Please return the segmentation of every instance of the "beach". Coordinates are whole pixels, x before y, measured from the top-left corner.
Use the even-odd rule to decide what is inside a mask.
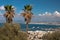
[[[40,31],[36,30],[38,31],[28,31],[29,36],[28,39],[31,40],[42,40],[42,36],[45,34],[55,32],[53,31]]]

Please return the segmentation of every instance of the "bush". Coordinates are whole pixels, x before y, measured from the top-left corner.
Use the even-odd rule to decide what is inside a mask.
[[[43,40],[60,40],[60,31],[56,31],[52,33],[48,33],[44,35],[43,34],[43,38],[42,36]]]
[[[14,24],[8,23],[4,23],[3,27],[0,28],[0,40],[27,40],[27,34],[24,32],[20,32],[20,28],[19,24],[16,24],[12,23]]]

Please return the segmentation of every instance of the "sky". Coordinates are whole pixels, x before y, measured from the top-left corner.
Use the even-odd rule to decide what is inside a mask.
[[[32,5],[32,9],[33,7],[32,11],[35,15],[36,14],[47,12],[51,12],[51,13],[55,11],[59,11],[60,13],[60,0],[0,0],[0,6],[8,5],[12,5],[16,8],[15,12],[19,14],[20,12],[20,10],[21,12],[24,7],[24,5],[28,4]]]
[[[60,22],[60,0],[0,0],[0,16],[1,14],[4,14],[5,11],[4,11],[4,5],[13,5],[15,9],[15,12],[16,14],[20,14],[21,13],[23,8],[24,8],[24,5],[29,4],[32,5],[32,12],[36,16],[32,18],[32,21],[35,20],[34,22],[35,22],[37,21],[40,22],[40,21],[51,21],[52,22],[52,21],[55,21],[56,22],[57,21],[57,22]],[[17,16],[16,18],[14,18],[16,20],[16,18],[19,20],[21,20],[22,22],[23,18],[22,17],[20,17],[21,19],[19,19],[19,16]],[[2,18],[0,18],[1,20],[3,20]],[[21,19],[22,19],[22,20]],[[37,20],[38,19],[38,20]]]

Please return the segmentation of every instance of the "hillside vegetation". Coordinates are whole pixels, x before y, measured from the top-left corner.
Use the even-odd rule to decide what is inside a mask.
[[[44,39],[42,40],[60,40],[60,31],[59,30],[52,33],[50,33],[44,34],[42,38]]]
[[[27,34],[24,32],[20,32],[20,25],[19,24],[11,23],[4,23],[2,28],[1,26],[0,29],[0,40],[27,40]]]

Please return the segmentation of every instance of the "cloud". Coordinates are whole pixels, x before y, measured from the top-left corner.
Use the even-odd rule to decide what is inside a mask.
[[[4,6],[0,6],[0,10],[5,10]]]
[[[0,10],[5,10],[4,6],[0,6]],[[13,10],[15,10],[17,9],[13,6],[12,5]]]
[[[34,15],[32,18],[31,22],[60,22],[60,12],[56,11],[52,13],[48,12],[46,12],[42,14]],[[20,23],[24,22],[24,19],[21,15],[20,17],[20,13],[24,13],[25,12],[21,10],[19,14],[16,13],[14,18],[14,22],[22,22]],[[3,16],[2,17],[0,16],[1,17],[0,20],[2,20]],[[1,13],[0,15],[2,15]]]
[[[42,16],[42,14],[37,14],[40,16]]]
[[[32,18],[31,22],[60,22],[60,12],[56,11],[52,13],[48,12],[46,12],[42,14],[34,15]],[[16,22],[18,19],[19,20],[20,17],[20,22],[24,22],[24,18],[21,16],[19,16],[21,14],[19,14],[18,13],[18,17],[15,18]],[[20,11],[20,13],[24,13],[24,11]],[[17,20],[16,20],[16,19],[17,19]]]
[[[60,17],[60,13],[57,11],[56,10],[53,14],[53,16]]]
[[[51,16],[51,13],[47,12],[45,12],[45,16]]]
[[[48,12],[46,12],[42,14],[38,14],[38,18],[37,16],[33,18],[32,17],[32,22],[60,22],[60,12],[56,11],[52,13]]]
[[[43,14],[37,14],[40,16],[48,16],[46,17],[50,16],[53,16],[60,17],[60,12],[56,11],[53,13],[46,12]]]
[[[16,10],[16,7],[14,6],[12,6],[13,10]]]
[[[24,10],[21,10],[20,13],[24,13]]]
[[[48,12],[43,13],[45,14],[37,14],[40,16],[51,16],[52,14]]]

